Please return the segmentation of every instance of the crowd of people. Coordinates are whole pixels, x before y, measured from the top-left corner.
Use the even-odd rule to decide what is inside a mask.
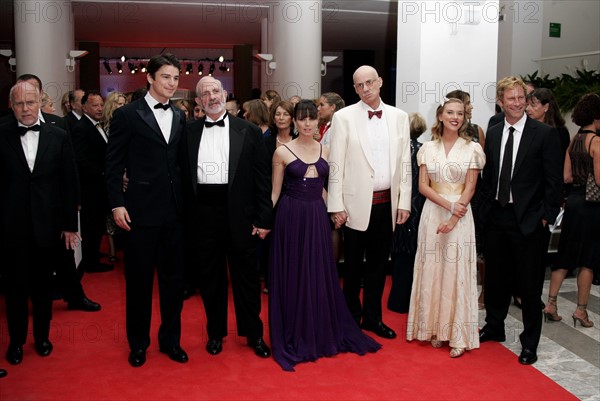
[[[428,341],[435,348],[449,347],[453,359],[487,341],[506,341],[505,322],[512,296],[524,313],[519,364],[535,364],[543,320],[561,321],[556,300],[562,282],[568,272],[577,269],[578,300],[572,323],[592,328],[586,309],[593,277],[600,269],[600,252],[593,242],[600,218],[600,204],[586,197],[586,186],[600,185],[600,95],[583,95],[573,112],[573,121],[582,129],[571,139],[550,89],[528,88],[520,78],[506,77],[497,83],[497,100],[503,111],[485,132],[471,121],[473,107],[468,93],[457,89],[445,95],[436,110],[429,142],[417,141],[428,125],[421,116],[384,103],[379,94],[384,81],[372,66],[360,66],[352,77],[359,102],[348,106],[339,94],[327,91],[317,99],[283,98],[273,89],[246,103],[230,97],[220,81],[208,75],[198,81],[195,99],[175,99],[181,66],[175,55],[155,55],[147,64],[147,87],[129,95],[113,91],[105,99],[98,90],[73,90],[61,104],[65,118],[54,117],[55,110],[38,77],[28,74],[20,77],[10,91],[11,115],[0,119],[0,179],[5,190],[1,196],[2,232],[8,260],[1,274],[5,289],[9,344],[5,359],[11,364],[22,363],[31,295],[35,349],[40,356],[49,356],[54,348],[49,338],[53,291],[49,284],[55,271],[69,309],[99,311],[101,306],[86,297],[81,284],[81,274],[111,271],[118,260],[117,245],[122,244],[126,290],[126,329],[131,367],[144,366],[149,346],[154,274],[157,270],[160,306],[159,350],[178,364],[190,359],[180,343],[183,301],[199,291],[207,318],[206,351],[213,356],[222,352],[227,334],[228,292],[230,279],[238,332],[260,359],[272,356],[284,370],[293,371],[296,364],[348,351],[363,355],[382,348],[367,332],[389,341],[397,337],[396,331],[383,322],[382,302],[391,254],[392,282],[387,308],[408,315],[406,340]],[[552,270],[549,298],[540,308],[550,227],[563,205],[564,213],[558,255]],[[265,340],[261,309],[261,291],[268,293],[270,347]],[[477,310],[485,308],[485,326],[479,329]],[[109,239],[108,256],[100,253],[104,235]],[[82,246],[79,268],[75,266],[74,250]],[[343,253],[342,286],[337,265]]]

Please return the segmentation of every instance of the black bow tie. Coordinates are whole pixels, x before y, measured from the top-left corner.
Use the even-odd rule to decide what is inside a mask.
[[[206,120],[205,121],[204,123],[205,127],[210,128],[216,125],[216,126],[225,127],[225,125],[224,118],[215,122],[210,122]]]
[[[19,134],[20,136],[24,136],[28,131],[40,131],[40,125],[37,124],[30,127],[19,126],[18,129]]]
[[[166,111],[167,110],[170,108],[170,104],[168,102],[167,104],[157,103],[158,104],[154,105],[154,109],[162,109]]]

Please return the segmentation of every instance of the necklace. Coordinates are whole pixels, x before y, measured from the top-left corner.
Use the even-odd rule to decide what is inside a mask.
[[[286,142],[284,142],[280,141],[279,137],[277,135],[276,138],[277,143],[282,144],[282,145],[291,142],[291,139]]]

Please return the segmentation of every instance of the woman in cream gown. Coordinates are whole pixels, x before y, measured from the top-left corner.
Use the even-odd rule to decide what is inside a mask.
[[[435,348],[443,347],[443,342],[449,342],[451,358],[461,356],[465,351],[479,347],[478,329],[477,280],[475,236],[473,217],[469,203],[474,192],[478,174],[485,164],[485,156],[480,144],[468,140],[465,134],[465,106],[459,99],[448,99],[436,111],[436,123],[432,128],[432,141],[425,143],[417,155],[417,162],[420,167],[419,191],[427,198],[423,209],[418,232],[418,246],[414,269],[414,275],[407,327],[407,340],[430,341]]]

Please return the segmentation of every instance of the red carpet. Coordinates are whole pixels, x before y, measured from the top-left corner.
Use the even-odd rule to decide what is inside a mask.
[[[124,325],[124,282],[122,268],[120,264],[114,272],[85,275],[84,286],[88,296],[103,305],[100,313],[67,311],[65,302],[55,301],[51,338],[55,348],[50,358],[41,358],[35,353],[31,331],[24,349],[24,360],[19,366],[9,366],[3,357],[8,341],[3,298],[0,299],[0,367],[8,368],[9,376],[0,380],[0,400],[309,400],[577,400],[574,396],[532,367],[519,365],[514,354],[497,343],[488,344],[457,359],[450,359],[448,346],[435,350],[428,344],[404,341],[406,316],[384,310],[384,321],[398,332],[399,339],[379,341],[385,346],[377,353],[362,357],[352,354],[344,354],[297,366],[295,373],[285,372],[271,359],[258,359],[245,344],[245,339],[236,337],[233,313],[230,309],[230,335],[225,339],[223,352],[215,357],[205,353],[205,318],[200,298],[196,295],[185,303],[183,314],[183,332],[182,345],[189,355],[190,362],[183,365],[170,361],[167,356],[159,352],[156,338],[159,321],[158,306],[156,301],[153,319],[152,344],[148,351],[146,364],[142,368],[132,369],[127,362],[128,351]],[[263,317],[266,326],[267,297],[263,295]]]

